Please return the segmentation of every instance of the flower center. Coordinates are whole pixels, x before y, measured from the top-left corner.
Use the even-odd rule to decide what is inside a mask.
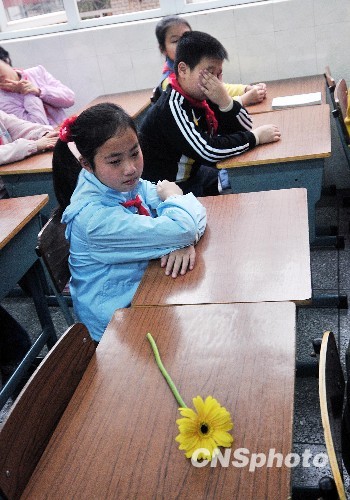
[[[207,434],[209,431],[209,427],[206,423],[202,423],[200,427],[200,430],[202,434]]]

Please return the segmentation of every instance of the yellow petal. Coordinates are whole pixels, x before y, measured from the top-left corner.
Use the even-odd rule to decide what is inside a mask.
[[[180,408],[179,410],[181,415],[184,417],[188,418],[193,420],[198,418],[197,414],[190,408]]]
[[[233,440],[233,438],[229,433],[225,432],[216,431],[213,437],[213,438],[216,442],[218,446],[228,447],[232,444]]]

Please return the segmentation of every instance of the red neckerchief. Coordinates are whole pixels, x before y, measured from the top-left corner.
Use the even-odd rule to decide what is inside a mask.
[[[173,88],[175,90],[185,97],[190,103],[194,107],[203,109],[205,113],[205,116],[210,133],[216,134],[218,127],[218,122],[215,115],[213,110],[211,109],[206,100],[201,101],[193,98],[186,94],[181,87],[174,73],[173,73],[168,76],[169,82]]]
[[[173,69],[168,66],[167,62],[166,61],[163,67],[162,74],[165,74],[169,72],[173,72]]]
[[[150,214],[146,208],[142,206],[142,201],[138,194],[134,199],[121,203],[121,205],[127,208],[131,206],[135,206],[137,209],[139,215],[151,216],[150,215]]]

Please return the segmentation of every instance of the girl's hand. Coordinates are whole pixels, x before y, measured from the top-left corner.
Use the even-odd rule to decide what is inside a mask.
[[[222,110],[228,107],[232,100],[227,91],[227,90],[221,80],[206,70],[203,70],[200,74],[200,88],[209,100],[218,105]]]
[[[56,138],[54,137],[58,138],[59,134],[59,130],[55,129],[45,134],[45,137],[50,138]]]
[[[52,150],[54,147],[57,141],[57,136],[52,137],[48,137],[50,133],[36,141],[37,149],[38,152],[48,150]]]
[[[265,90],[265,92],[267,91],[267,87],[265,83],[256,83],[258,84],[248,85],[246,86],[245,91],[246,93],[249,89],[250,90],[255,86],[257,86],[264,90]]]
[[[176,195],[183,195],[183,191],[181,189],[175,182],[171,182],[167,180],[162,180],[164,181],[158,181],[157,186],[157,193],[159,197],[162,201],[165,201],[168,197]]]
[[[21,93],[21,81],[18,81],[10,79],[4,79],[0,84],[0,89],[8,92],[15,93]]]
[[[13,93],[17,93],[25,95],[31,93],[38,97],[40,94],[40,89],[27,80],[21,80],[17,81],[15,80],[7,79],[0,83],[0,89]]]
[[[20,86],[20,93],[24,95],[30,94],[34,94],[35,96],[39,97],[41,93],[40,89],[34,85],[34,84],[27,80],[22,80],[18,83],[22,84]]]
[[[247,90],[241,97],[243,107],[244,106],[250,105],[262,102],[266,97],[266,85],[262,84],[257,84],[259,85],[250,86],[249,90]]]
[[[190,271],[194,268],[195,262],[195,249],[193,245],[176,250],[167,255],[163,256],[161,259],[161,267],[165,267],[165,273],[168,277],[171,273],[172,278],[176,278],[180,272],[180,275],[185,275],[188,270]]]

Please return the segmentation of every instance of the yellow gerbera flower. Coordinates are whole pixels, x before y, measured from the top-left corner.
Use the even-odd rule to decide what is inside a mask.
[[[233,426],[230,414],[226,409],[220,405],[218,401],[209,395],[204,401],[200,396],[193,398],[193,403],[198,413],[188,407],[182,399],[176,387],[164,366],[161,360],[157,346],[151,334],[147,332],[147,338],[151,345],[157,364],[173,393],[180,407],[179,411],[184,418],[176,420],[180,433],[175,439],[180,443],[179,449],[184,450],[187,458],[192,458],[197,460],[204,459],[210,460],[219,453],[218,446],[226,447],[230,447],[233,441],[233,437],[228,432]]]
[[[228,432],[233,426],[230,414],[225,408],[221,406],[217,400],[210,395],[204,400],[199,396],[193,398],[193,403],[197,413],[188,407],[178,409],[183,417],[175,422],[178,424],[180,434],[175,439],[180,443],[179,450],[185,450],[186,458],[191,458],[195,452],[196,461],[203,458],[210,460],[218,453],[218,446],[230,447],[233,441],[233,437]],[[201,449],[203,451],[196,451]]]

